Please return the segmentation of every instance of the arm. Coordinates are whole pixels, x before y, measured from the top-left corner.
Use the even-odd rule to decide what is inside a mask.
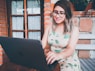
[[[73,26],[71,34],[71,37],[68,45],[67,46],[67,47],[64,51],[59,54],[64,56],[62,57],[65,58],[66,58],[72,55],[75,50],[76,45],[78,40],[79,34],[79,26],[78,28],[79,24],[79,19],[77,18],[75,18],[71,21],[73,21]]]
[[[47,52],[51,51],[50,50],[49,46],[47,42],[48,38],[48,34],[51,27],[51,25],[47,26],[47,28],[45,30],[42,40],[42,45],[46,56]]]
[[[75,27],[75,25],[72,31],[70,40],[68,45],[67,46],[67,47],[64,51],[59,54],[64,56],[61,57],[66,58],[72,55],[75,50],[76,45],[78,40],[79,32],[79,31],[78,27]]]

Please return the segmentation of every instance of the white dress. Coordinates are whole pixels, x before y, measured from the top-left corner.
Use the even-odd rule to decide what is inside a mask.
[[[61,35],[53,31],[50,31],[48,36],[48,44],[51,46],[51,51],[58,53],[65,50],[64,49],[66,48],[67,45],[70,38],[70,34],[63,34],[63,35]],[[60,69],[61,71],[81,71],[80,63],[76,51],[74,51],[74,53],[72,54],[73,55],[67,58],[67,59],[66,58],[65,61],[60,63]],[[61,46],[60,48],[59,45]],[[62,47],[62,48],[61,48]]]

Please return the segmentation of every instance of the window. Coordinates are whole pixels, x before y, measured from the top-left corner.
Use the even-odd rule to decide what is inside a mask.
[[[24,38],[32,39],[36,39],[40,40],[42,35],[43,27],[43,21],[42,23],[43,19],[42,17],[43,13],[42,14],[43,10],[43,5],[44,5],[42,1],[43,0],[12,0],[11,3],[11,15],[10,30],[10,35],[11,37]]]

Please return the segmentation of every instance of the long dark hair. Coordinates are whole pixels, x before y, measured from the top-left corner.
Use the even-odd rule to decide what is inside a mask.
[[[66,19],[64,23],[65,23],[64,26],[65,24],[64,32],[66,32],[70,31],[70,27],[71,23],[70,25],[71,22],[72,14],[69,2],[66,0],[61,0],[60,2],[60,0],[56,2],[53,9],[53,11],[55,7],[58,6],[62,7],[65,11]]]

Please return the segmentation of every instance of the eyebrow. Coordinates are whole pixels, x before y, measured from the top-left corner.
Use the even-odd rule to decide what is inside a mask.
[[[64,13],[66,12],[62,11],[55,10],[53,11],[64,12]]]

